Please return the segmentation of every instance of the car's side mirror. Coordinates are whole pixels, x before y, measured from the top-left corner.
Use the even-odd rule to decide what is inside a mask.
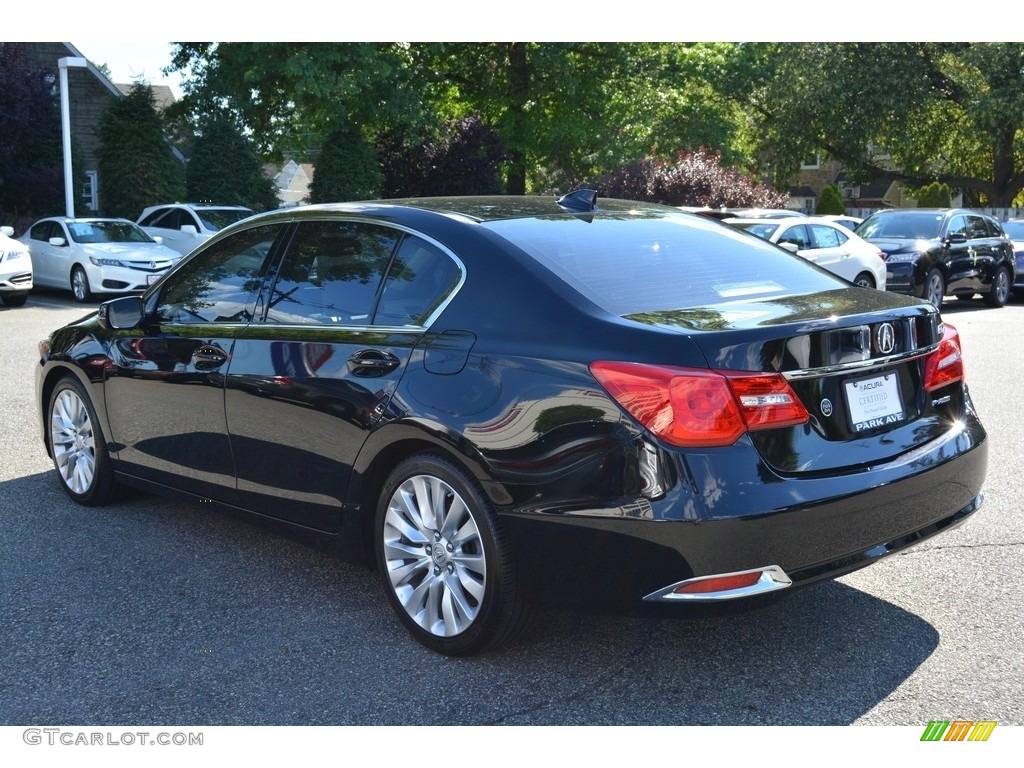
[[[158,235],[154,236],[153,235],[153,239],[156,243],[161,244],[163,243],[163,237]]]
[[[14,237],[14,231],[13,227],[9,226],[2,226],[0,229],[0,233],[8,237]]]
[[[191,234],[195,235],[199,233],[196,225],[187,224],[180,227],[180,231],[187,234]]]
[[[63,247],[67,244],[65,238],[61,237],[51,237],[48,241],[49,245],[57,247]]]
[[[955,232],[948,235],[946,239],[947,244],[961,244],[966,243],[968,239],[966,234],[962,232]]]
[[[795,243],[789,242],[784,242],[777,244],[782,248],[792,253],[796,254],[799,250],[799,246]]]
[[[98,309],[98,320],[104,328],[118,330],[129,330],[137,327],[142,320],[145,313],[143,301],[140,296],[126,296],[103,302]]]

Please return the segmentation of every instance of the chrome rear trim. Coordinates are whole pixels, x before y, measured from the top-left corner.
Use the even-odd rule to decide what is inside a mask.
[[[681,581],[651,593],[642,599],[646,602],[714,602],[749,597],[783,589],[791,586],[792,581],[782,568],[776,565],[742,571],[697,577]],[[675,591],[682,587],[710,580],[734,576],[741,576],[760,572],[760,578],[754,584],[736,589],[698,593],[680,593]]]
[[[916,359],[924,357],[938,349],[938,344],[923,348],[879,358],[875,358],[861,361],[854,361],[833,365],[801,370],[783,371],[782,375],[789,381],[823,376],[850,371],[866,371]]]

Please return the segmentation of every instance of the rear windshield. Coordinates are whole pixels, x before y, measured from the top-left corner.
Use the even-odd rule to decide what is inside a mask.
[[[595,217],[520,218],[489,222],[485,225],[507,238],[600,307],[621,316],[641,313],[715,305],[726,302],[778,297],[836,289],[847,285],[796,256],[722,223],[687,214],[644,212],[635,214],[599,214]]]
[[[1008,221],[1003,223],[1003,228],[1006,234],[1013,240],[1024,240],[1024,221]]]

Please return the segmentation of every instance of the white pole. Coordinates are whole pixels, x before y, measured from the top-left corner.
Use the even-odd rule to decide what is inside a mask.
[[[58,60],[61,104],[62,135],[65,191],[66,217],[74,219],[74,184],[71,153],[70,117],[67,69],[69,67],[87,67],[87,60],[82,57],[64,57]]]

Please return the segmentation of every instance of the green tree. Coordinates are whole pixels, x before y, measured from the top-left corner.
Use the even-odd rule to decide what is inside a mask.
[[[840,191],[835,185],[829,184],[824,187],[817,202],[815,212],[820,215],[841,215],[845,213],[845,208]]]
[[[940,182],[934,182],[911,192],[917,199],[918,207],[950,208],[951,204],[951,191],[948,185]]]
[[[310,198],[313,203],[374,199],[379,197],[383,178],[375,151],[357,128],[346,124],[341,124],[329,134],[316,161],[314,176],[310,186]]]
[[[751,118],[751,135],[758,136],[761,153],[770,159],[779,180],[795,174],[802,158],[822,149],[859,177],[899,181],[918,187],[937,180],[962,189],[973,203],[1006,206],[1024,187],[1024,43],[761,43],[740,46],[733,77],[722,85],[747,106]]]
[[[160,117],[156,111],[151,89],[148,85],[137,82],[126,96],[112,102],[101,118],[99,129],[98,167],[100,175],[100,203],[105,215],[135,219],[146,206],[182,199],[185,191],[183,167],[174,156],[164,136]]]
[[[205,125],[195,141],[186,171],[186,184],[187,196],[191,201],[241,205],[260,211],[276,208],[278,204],[274,182],[264,174],[262,163],[251,141],[245,138],[227,116],[216,116]]]

